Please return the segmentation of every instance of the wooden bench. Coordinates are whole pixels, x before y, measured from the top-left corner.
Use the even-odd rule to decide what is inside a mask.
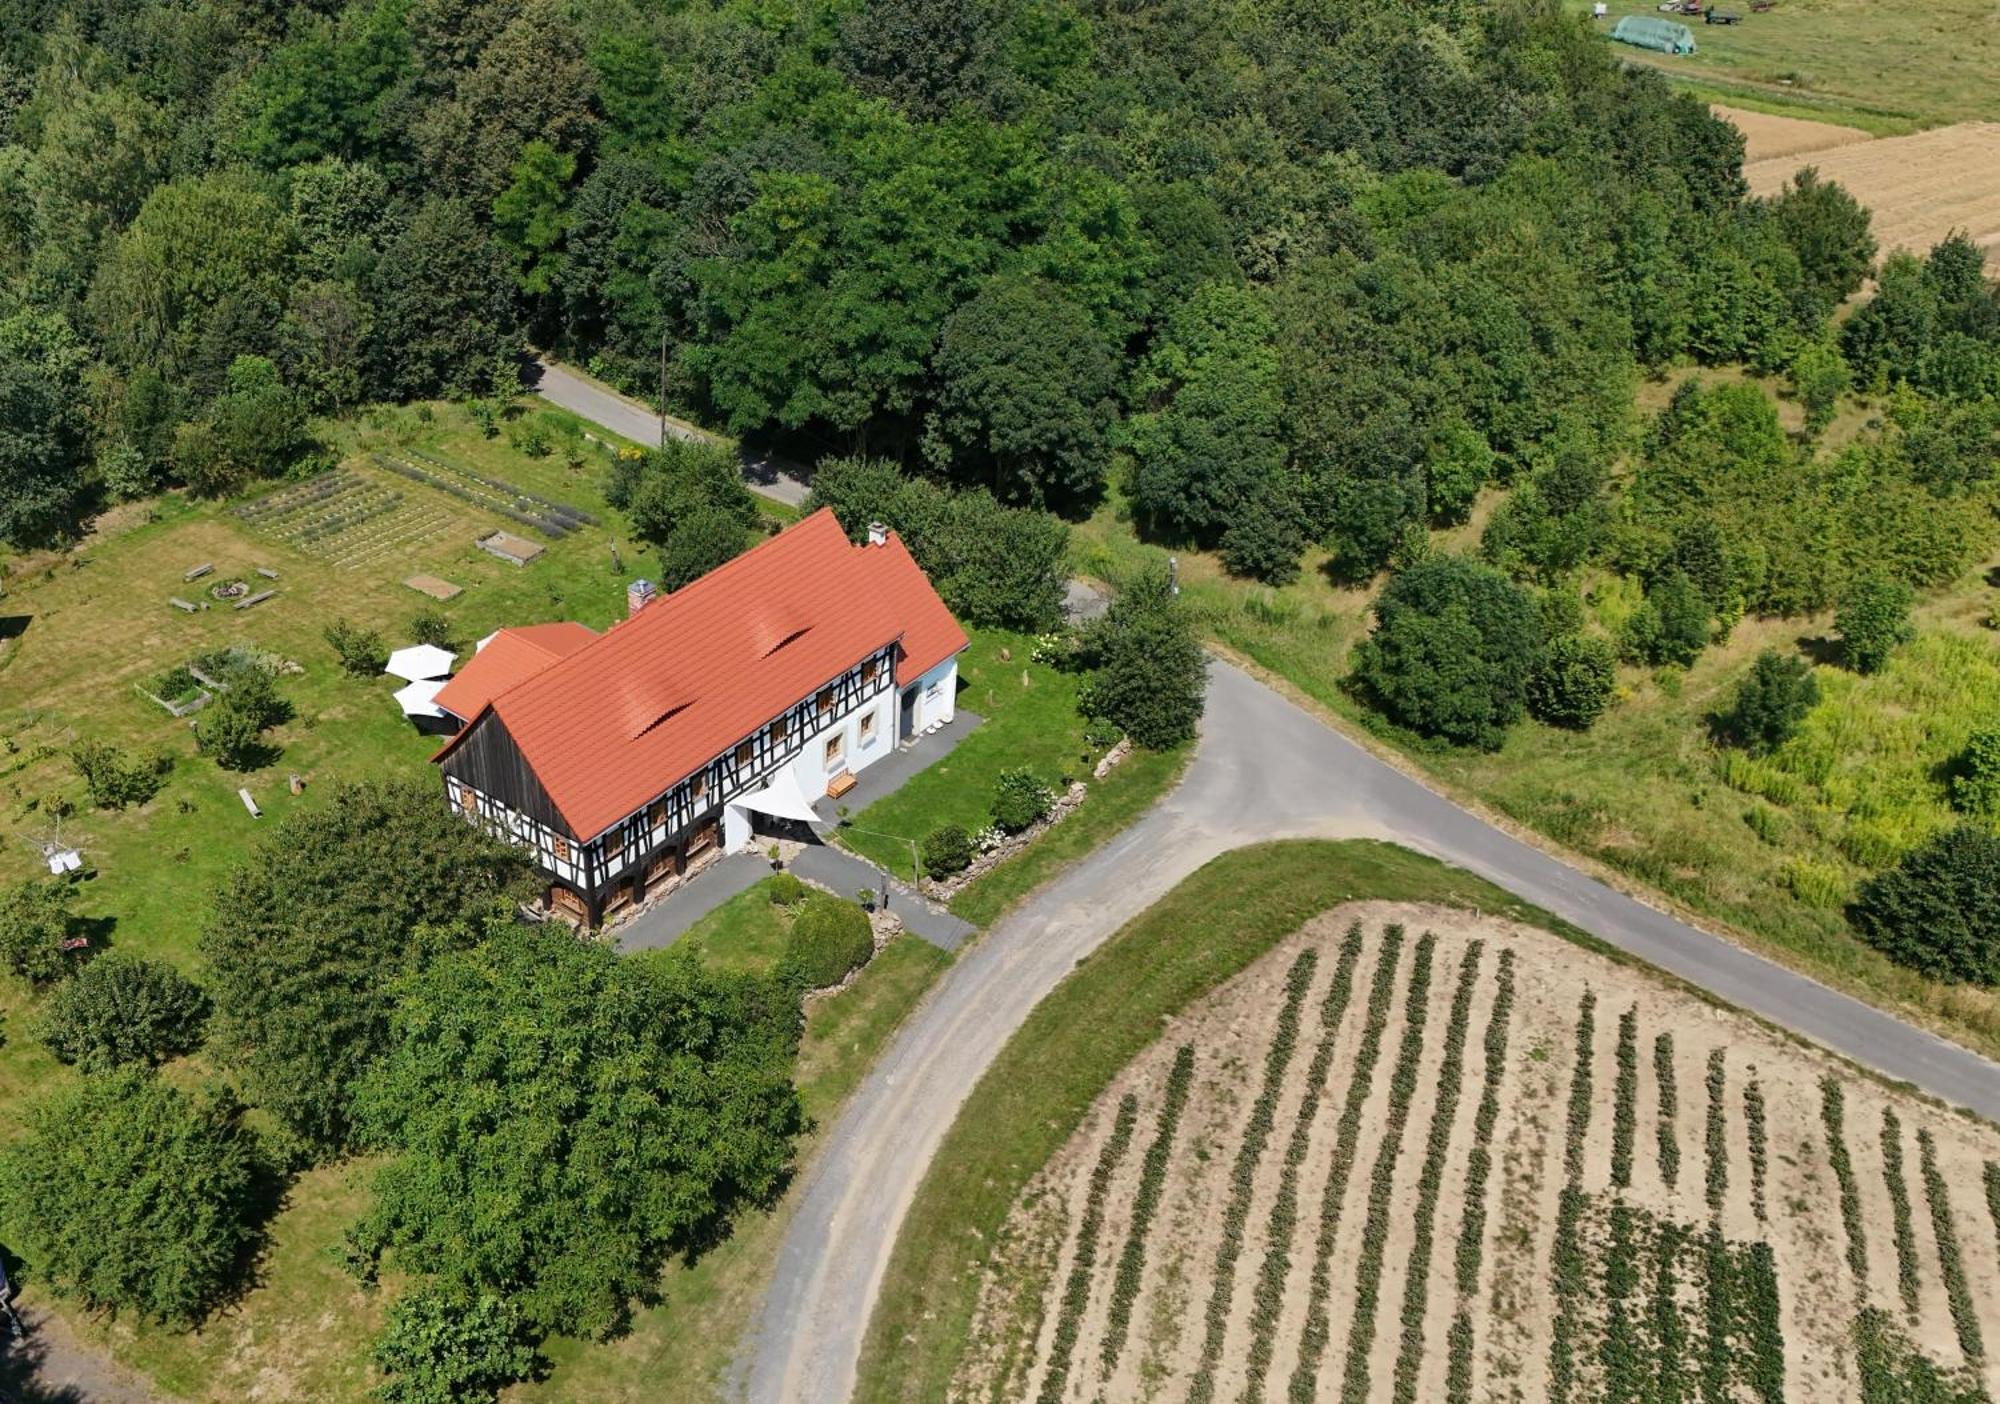
[[[850,771],[844,770],[829,779],[826,792],[828,798],[837,799],[851,791],[857,783],[857,777]]]
[[[213,563],[202,563],[184,572],[184,582],[190,582],[200,578],[212,572],[214,568]]]
[[[200,607],[196,603],[177,597],[170,597],[170,605],[182,611],[191,613],[197,612]]]
[[[275,580],[279,578],[279,573],[274,569],[259,566],[255,568],[255,573],[260,576],[269,579]]]
[[[279,593],[275,588],[257,593],[236,602],[233,607],[238,610],[245,610],[269,599]]]

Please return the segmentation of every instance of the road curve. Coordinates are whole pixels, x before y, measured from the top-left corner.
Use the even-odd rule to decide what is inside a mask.
[[[1663,969],[1859,1062],[1989,1118],[2000,1121],[2000,1066],[1620,893],[1454,805],[1234,667],[1216,664],[1197,752],[1181,785],[1137,823],[1001,920],[954,965],[900,1031],[838,1118],[810,1168],[741,1366],[753,1404],[842,1404],[851,1396],[862,1342],[897,1232],[932,1157],[963,1101],[1009,1037],[1079,959],[1207,860],[1234,847],[1280,837],[1373,837],[1389,839],[1474,872]]]

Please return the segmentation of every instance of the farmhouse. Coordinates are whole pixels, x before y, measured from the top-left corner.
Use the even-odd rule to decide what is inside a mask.
[[[548,884],[551,911],[591,924],[677,882],[719,854],[745,846],[760,828],[809,820],[812,801],[845,791],[855,773],[890,753],[900,741],[953,718],[958,657],[969,640],[896,535],[877,528],[863,545],[850,542],[830,511],[821,511],[671,595],[652,599],[649,587],[634,585],[627,617],[600,636],[574,622],[502,629],[437,696],[436,703],[465,725],[436,755],[450,802],[466,817],[529,849]]]

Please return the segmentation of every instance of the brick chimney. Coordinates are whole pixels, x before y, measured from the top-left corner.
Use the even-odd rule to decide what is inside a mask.
[[[628,618],[636,614],[656,596],[656,587],[652,581],[641,578],[632,581],[628,586],[627,598],[628,608]]]
[[[867,527],[867,540],[869,545],[874,546],[885,545],[889,529],[885,523],[878,521],[871,521]]]

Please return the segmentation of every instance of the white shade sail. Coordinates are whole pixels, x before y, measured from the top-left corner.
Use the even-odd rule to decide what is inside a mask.
[[[423,644],[396,650],[389,657],[384,673],[411,681],[448,677],[456,654],[433,645]]]
[[[434,704],[434,699],[445,684],[443,680],[419,680],[411,682],[393,695],[406,716],[436,718],[444,716],[443,710]]]
[[[776,775],[771,784],[763,790],[731,800],[727,806],[811,824],[817,822],[817,817],[799,787],[789,766]]]

